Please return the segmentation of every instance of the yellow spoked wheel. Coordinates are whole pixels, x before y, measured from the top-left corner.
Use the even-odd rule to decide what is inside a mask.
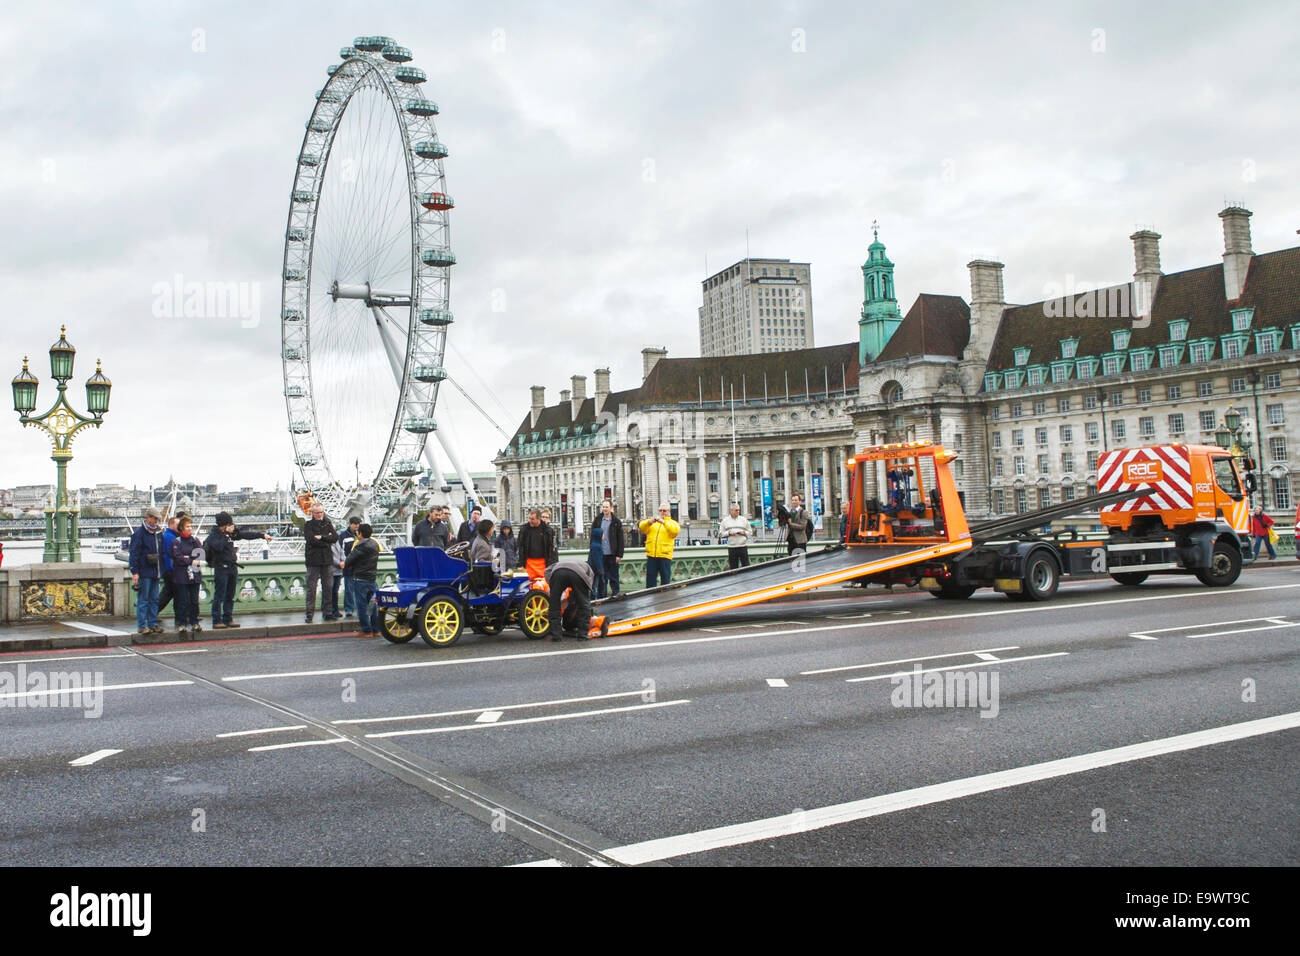
[[[419,611],[418,621],[421,638],[431,647],[444,647],[455,643],[460,637],[464,627],[464,612],[457,602],[447,597],[437,597],[426,603]]]
[[[400,618],[392,610],[382,609],[379,613],[379,626],[382,636],[391,643],[402,644],[410,641],[416,636],[416,629],[411,623]]]
[[[537,640],[545,637],[549,634],[551,625],[549,617],[550,605],[549,595],[539,591],[530,593],[524,601],[522,609],[519,616],[521,629],[529,639]]]

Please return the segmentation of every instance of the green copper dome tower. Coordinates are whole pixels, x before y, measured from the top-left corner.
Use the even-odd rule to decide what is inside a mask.
[[[859,359],[861,364],[874,360],[881,352],[902,321],[894,290],[894,264],[886,257],[884,244],[878,240],[878,223],[872,222],[873,241],[869,247],[868,259],[862,266],[864,286],[864,299],[859,321],[860,331]]]

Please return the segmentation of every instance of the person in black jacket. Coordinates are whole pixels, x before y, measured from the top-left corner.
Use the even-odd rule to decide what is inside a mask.
[[[339,542],[343,548],[345,562],[347,556],[351,551],[357,540],[357,534],[361,521],[360,517],[353,515],[348,522],[348,529],[340,535]],[[353,582],[351,573],[345,569],[342,573],[344,600],[343,612],[345,616],[350,617],[354,610],[354,597],[352,587]],[[337,598],[334,603],[337,607]]]
[[[605,598],[607,588],[609,597],[619,594],[619,574],[621,561],[624,555],[624,533],[622,523],[614,512],[612,502],[607,499],[602,502],[601,513],[594,521],[592,530],[601,530],[604,578],[599,584],[597,591],[597,598]]]
[[[536,508],[530,510],[527,523],[522,529],[518,537],[518,545],[517,560],[520,566],[525,568],[530,578],[535,579],[543,577],[546,568],[555,562],[551,560],[551,539],[546,526],[541,523],[541,511]]]
[[[171,543],[172,575],[175,592],[176,615],[178,634],[182,639],[189,638],[191,629],[196,636],[202,629],[198,622],[201,581],[201,568],[205,554],[197,537],[192,534],[193,521],[186,516],[179,519],[177,529],[178,533]]]
[[[372,602],[376,584],[379,547],[372,539],[373,529],[369,523],[361,523],[357,530],[357,537],[344,562],[344,573],[350,576],[361,636],[379,636],[377,614]]]
[[[450,542],[450,528],[446,519],[447,509],[436,505],[430,507],[427,517],[416,524],[412,530],[411,542],[413,546],[421,547],[432,546],[446,549]]]
[[[329,617],[334,568],[332,546],[338,539],[337,531],[325,515],[323,507],[317,503],[312,506],[312,517],[302,525],[305,540],[306,596],[305,623],[312,623],[318,583],[322,588],[322,615]]]
[[[456,540],[459,542],[467,542],[472,543],[477,526],[481,520],[482,512],[480,508],[475,507],[471,512],[469,518],[461,524],[457,534]]]
[[[216,517],[216,526],[204,542],[207,561],[213,572],[212,623],[213,629],[237,628],[241,626],[231,620],[238,573],[237,554],[233,541],[237,540],[270,539],[270,534],[253,531],[241,531],[236,528],[232,516],[226,512],[219,512]]]

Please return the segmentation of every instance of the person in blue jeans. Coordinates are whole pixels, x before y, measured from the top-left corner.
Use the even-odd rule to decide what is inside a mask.
[[[594,579],[592,589],[593,596],[598,599],[606,598],[606,581],[604,571],[604,554],[602,530],[598,527],[593,527],[590,533],[589,550],[587,562],[592,569]]]
[[[160,510],[152,507],[146,510],[144,520],[132,535],[129,552],[129,566],[132,576],[132,587],[138,589],[137,600],[137,617],[138,633],[157,633],[163,630],[158,619],[158,605],[160,589],[160,581],[165,569],[163,550],[163,530]]]
[[[372,540],[373,529],[369,523],[361,523],[357,530],[357,538],[344,562],[344,572],[352,576],[354,601],[358,617],[360,637],[379,636],[377,609],[372,601],[375,592],[379,549],[377,543]]]
[[[204,542],[205,557],[213,572],[212,613],[213,629],[237,628],[241,626],[232,620],[234,599],[236,595],[238,573],[237,552],[233,542],[237,540],[270,539],[270,534],[256,531],[241,531],[236,528],[232,516],[227,512],[219,512],[216,517],[216,526]]]
[[[349,517],[348,529],[340,535],[339,543],[343,546],[344,561],[357,540],[357,535],[361,520],[358,516]],[[342,586],[344,599],[343,608],[344,616],[351,617],[355,609],[355,602],[353,590],[353,576],[344,569],[342,576]]]

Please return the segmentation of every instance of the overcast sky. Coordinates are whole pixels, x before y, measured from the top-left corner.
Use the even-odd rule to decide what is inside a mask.
[[[435,4],[420,2],[53,3],[7,4],[0,18],[0,276],[0,369],[12,377],[27,352],[42,383],[39,412],[53,399],[46,351],[65,322],[78,354],[73,404],[84,408],[84,381],[100,356],[115,388],[105,428],[77,438],[71,483],[189,480],[267,487],[289,479],[292,457],[282,390],[278,313],[284,226],[303,128],[338,50],[360,34],[387,34],[411,49],[438,104],[448,189],[454,196],[450,372],[508,432],[528,410],[530,384],[543,384],[552,403],[571,375],[609,365],[615,390],[638,383],[642,346],[665,345],[671,356],[698,355],[699,280],[750,252],[811,262],[817,345],[854,341],[870,222],[879,219],[904,312],[920,291],[970,296],[965,263],[979,254],[1005,261],[1008,299],[1035,302],[1056,283],[1110,284],[1131,277],[1134,226],[1155,227],[1166,273],[1220,261],[1224,199],[1249,205],[1256,253],[1297,245],[1300,151],[1294,115],[1300,56],[1294,3],[873,4],[800,2]],[[260,295],[260,320],[154,317],[155,288],[179,275],[187,282],[240,282]],[[0,428],[0,488],[52,480],[47,444],[12,420]],[[449,388],[438,405],[472,470],[485,470],[505,440]]]

